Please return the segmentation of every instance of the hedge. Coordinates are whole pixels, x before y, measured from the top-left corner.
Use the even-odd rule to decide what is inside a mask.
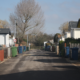
[[[59,50],[60,54],[59,52],[60,56],[65,56],[65,52],[64,45],[64,41],[59,41]]]
[[[70,38],[66,38],[68,39],[65,39],[66,46],[70,46],[69,42],[70,43],[80,43],[80,38],[78,39]]]

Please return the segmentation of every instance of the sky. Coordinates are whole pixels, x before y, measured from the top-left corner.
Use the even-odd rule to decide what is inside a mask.
[[[44,13],[45,23],[45,24],[43,29],[44,33],[51,34],[61,33],[60,32],[59,28],[63,23],[69,21],[67,22],[72,21],[78,21],[78,20],[80,17],[80,0],[36,0],[36,1],[41,7]],[[15,7],[20,1],[21,0],[0,0],[0,20],[5,20],[9,22],[10,22],[9,19],[9,15],[12,13],[14,13]]]

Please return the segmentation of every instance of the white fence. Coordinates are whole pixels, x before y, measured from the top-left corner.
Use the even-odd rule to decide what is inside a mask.
[[[70,43],[70,48],[71,48],[75,47],[80,48],[80,43]]]

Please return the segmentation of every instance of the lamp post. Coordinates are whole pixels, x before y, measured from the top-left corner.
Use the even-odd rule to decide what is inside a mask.
[[[17,21],[16,20],[18,19],[15,19],[16,26],[16,30],[14,31],[16,31],[15,36],[17,39]],[[18,45],[19,43],[19,36],[18,38]]]
[[[16,20],[18,19],[15,19],[15,25],[16,23],[15,28],[15,37],[17,37],[17,24]]]
[[[28,45],[28,33],[27,35],[27,47]]]
[[[28,45],[28,35],[30,34],[27,34],[27,47],[29,47],[30,50],[30,44]],[[31,34],[34,35],[36,34]]]

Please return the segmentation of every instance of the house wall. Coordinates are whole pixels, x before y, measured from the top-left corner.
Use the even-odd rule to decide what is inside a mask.
[[[6,47],[9,47],[9,34],[7,34],[6,37]]]
[[[71,38],[71,32],[66,32],[65,37],[66,38]]]
[[[54,41],[55,40],[49,40],[51,44],[52,43],[53,45]]]
[[[0,45],[5,45],[5,40],[4,42],[5,36],[6,35],[2,34],[0,36]]]
[[[71,33],[69,31],[67,34],[67,38],[71,38]]]
[[[10,39],[9,38],[9,34],[0,34],[0,45],[6,45],[6,47],[8,47],[14,45],[14,41],[12,40],[16,37],[14,37]]]
[[[58,39],[58,43],[60,41],[65,41],[65,37],[60,37],[62,38]]]
[[[71,29],[71,38],[74,38],[74,31],[75,30]]]
[[[44,42],[44,47],[45,47],[47,42],[48,41]]]
[[[63,37],[60,39],[63,41],[65,41],[65,38]]]
[[[71,38],[77,39],[80,38],[80,34],[79,36],[80,32],[80,29],[71,29]]]
[[[80,38],[80,29],[78,29],[76,30],[75,28],[74,33],[74,38],[76,39]]]
[[[65,38],[67,38],[67,34],[65,34]]]

